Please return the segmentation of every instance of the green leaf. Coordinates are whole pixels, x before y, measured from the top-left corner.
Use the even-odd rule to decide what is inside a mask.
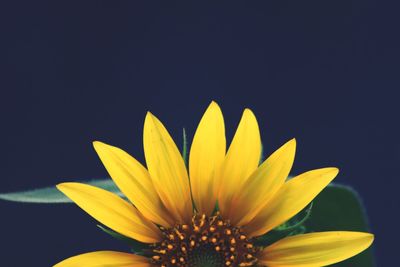
[[[0,194],[0,199],[17,202],[32,203],[50,203],[71,203],[73,202],[62,193],[54,186],[50,187],[43,188],[24,191],[8,193],[4,193]],[[122,197],[123,195],[114,183],[109,177],[108,179],[96,180],[84,181],[80,181],[80,182],[93,185],[115,193]]]
[[[336,230],[343,231],[353,231],[370,232],[367,217],[362,202],[358,194],[351,187],[333,184],[330,185],[315,198],[311,216],[304,224],[308,232],[332,231]],[[370,248],[360,254],[343,262],[331,266],[339,267],[371,267],[375,266],[372,248]]]
[[[141,253],[149,249],[149,245],[130,238],[120,234],[112,230],[100,225],[97,225],[100,229],[114,238],[122,241],[128,244],[128,245],[131,249],[131,252],[137,254],[143,254]]]

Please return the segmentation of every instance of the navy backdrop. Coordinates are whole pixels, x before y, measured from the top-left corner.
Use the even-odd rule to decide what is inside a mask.
[[[398,170],[400,155],[398,120],[399,109],[395,90],[400,85],[398,77],[399,43],[395,8],[370,0],[337,1],[213,2],[199,2],[146,1],[131,3],[120,1],[52,1],[48,2],[26,1],[12,1],[0,3],[0,22],[1,36],[0,51],[1,192],[13,191],[51,185],[64,181],[108,177],[91,146],[92,140],[101,140],[124,148],[142,161],[142,126],[146,111],[150,110],[160,118],[180,145],[183,126],[191,137],[203,112],[211,100],[218,101],[224,113],[230,139],[244,107],[250,107],[258,117],[266,152],[270,153],[292,137],[297,137],[298,149],[293,173],[326,166],[337,166],[342,170],[336,182],[352,185],[362,195],[369,214],[372,231],[377,235],[374,248],[380,266],[393,266],[398,252],[396,211],[398,207]],[[1,265],[14,267],[27,266],[49,266],[66,257],[84,252],[106,249],[126,249],[123,245],[99,231],[94,221],[73,205],[25,205],[0,201]]]

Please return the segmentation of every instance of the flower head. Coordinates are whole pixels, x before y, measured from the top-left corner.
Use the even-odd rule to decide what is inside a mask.
[[[257,120],[250,110],[246,108],[227,153],[223,115],[218,105],[212,102],[201,119],[193,139],[187,168],[179,150],[163,124],[151,113],[147,114],[144,125],[143,141],[147,168],[121,149],[99,142],[94,142],[95,149],[113,180],[126,197],[127,201],[112,193],[92,186],[78,183],[61,183],[58,188],[95,219],[123,236],[148,244],[148,249],[139,254],[103,251],[79,255],[58,263],[55,267],[134,266],[184,266],[188,267],[257,266],[284,267],[326,266],[349,258],[368,248],[373,240],[373,234],[357,232],[328,232],[301,234],[284,238],[266,247],[257,246],[254,240],[284,223],[301,211],[334,179],[338,172],[337,168],[323,168],[306,172],[291,179],[287,179],[295,157],[296,141],[291,139],[260,164],[261,140]]]

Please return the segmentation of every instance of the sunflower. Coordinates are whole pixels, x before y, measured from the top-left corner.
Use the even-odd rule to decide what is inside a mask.
[[[111,192],[82,183],[62,183],[56,187],[91,216],[109,228],[122,235],[148,245],[148,249],[139,254],[105,251],[98,251],[75,256],[58,263],[54,267],[93,267],[162,266],[211,267],[234,266],[302,267],[330,265],[356,255],[370,246],[374,237],[369,233],[337,231],[301,234],[286,237],[266,247],[257,246],[254,240],[286,222],[305,208],[338,174],[338,168],[322,168],[306,172],[291,179],[287,179],[295,157],[296,141],[291,139],[260,164],[261,140],[257,121],[251,110],[245,109],[235,134],[227,152],[223,114],[218,105],[212,102],[201,119],[192,142],[187,167],[181,154],[167,130],[154,115],[148,112],[145,119],[143,138],[147,169],[135,159],[121,149],[96,141],[93,146],[113,180],[129,202]]]

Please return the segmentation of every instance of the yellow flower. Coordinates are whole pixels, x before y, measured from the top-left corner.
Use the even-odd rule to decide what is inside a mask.
[[[147,169],[136,160],[121,149],[99,142],[94,142],[95,149],[113,180],[130,202],[126,201],[113,193],[88,185],[77,183],[64,183],[57,185],[59,189],[90,215],[106,226],[127,237],[149,244],[150,249],[142,255],[109,251],[100,251],[75,256],[55,265],[57,267],[88,267],[167,266],[206,267],[233,266],[304,267],[330,265],[356,255],[370,246],[374,238],[372,234],[357,232],[327,232],[303,234],[284,238],[263,249],[253,244],[254,238],[262,235],[284,223],[302,210],[334,179],[338,172],[337,168],[325,168],[309,171],[286,181],[295,157],[296,140],[290,140],[259,165],[261,145],[258,123],[252,111],[246,108],[227,153],[223,115],[218,105],[212,102],[201,119],[192,142],[187,170],[180,152],[163,124],[151,113],[147,114],[144,125],[144,147]]]

